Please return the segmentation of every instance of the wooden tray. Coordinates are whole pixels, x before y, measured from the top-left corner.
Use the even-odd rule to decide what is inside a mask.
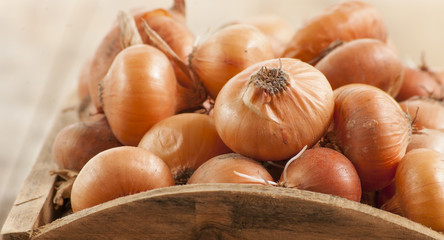
[[[50,176],[49,171],[56,169],[51,153],[51,146],[55,136],[62,127],[77,120],[76,109],[76,101],[71,99],[68,106],[60,113],[30,174],[26,180],[2,229],[2,239],[182,239],[378,239],[444,239],[444,235],[405,218],[363,204],[324,194],[285,188],[240,184],[206,184],[177,186],[153,190],[121,198],[60,218],[54,210],[51,201],[54,194],[55,176]]]

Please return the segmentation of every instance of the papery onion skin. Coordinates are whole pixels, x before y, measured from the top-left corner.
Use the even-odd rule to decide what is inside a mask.
[[[399,102],[399,104],[406,114],[408,114],[414,121],[414,126],[419,129],[423,128],[436,129],[444,129],[444,104],[442,101],[430,98],[417,97],[413,97],[404,101]]]
[[[223,87],[216,100],[213,114],[217,130],[221,138],[227,146],[235,152],[261,161],[278,161],[287,159],[295,155],[306,145],[313,146],[326,132],[332,118],[334,103],[333,92],[326,78],[316,69],[310,65],[296,59],[283,58],[264,61],[251,66],[235,76]],[[280,69],[288,75],[288,84],[282,88],[279,93],[271,94],[251,80],[252,76],[258,76],[262,68],[266,66],[269,71]]]
[[[157,188],[165,187],[174,185],[174,180],[167,165],[158,157],[144,149],[128,146],[123,146],[104,151],[93,157],[82,169],[74,182],[71,194],[71,202],[72,210],[75,212],[121,197]]]
[[[352,163],[342,154],[332,149],[321,147],[306,150],[300,157],[290,163],[286,169],[285,180],[284,178],[284,174],[282,174],[279,182],[284,184],[285,187],[288,187],[334,195],[342,197],[350,200],[359,202],[361,198],[361,186],[359,177]]]
[[[147,131],[155,124],[159,121],[167,117],[174,115],[176,111],[176,80],[173,69],[169,60],[163,53],[155,48],[148,45],[134,45],[120,52],[111,66],[109,71],[101,83],[101,98],[103,109],[113,132],[119,141],[126,145],[136,146]]]
[[[437,231],[444,231],[444,155],[435,151],[428,149],[414,149],[406,154],[400,163],[396,172],[396,176],[395,180],[396,186],[396,192],[393,198],[383,205],[382,209],[389,211],[393,211],[409,219],[422,224]]]
[[[201,81],[211,97],[215,99],[220,90],[229,79],[249,66],[253,64],[264,60],[271,59],[274,57],[270,42],[266,36],[257,28],[253,26],[245,24],[233,24],[219,30],[209,37],[206,41],[199,45],[190,57],[190,64],[192,69]]]
[[[362,84],[349,84],[335,90],[334,131],[333,129],[335,141],[340,148],[345,156],[352,161],[360,177],[363,191],[371,192],[381,189],[389,184],[394,177],[397,165],[404,155],[411,136],[411,129],[410,120],[393,98],[383,91],[373,86]]]
[[[74,123],[63,128],[57,135],[53,143],[52,152],[54,159],[60,169],[67,169],[79,172],[83,166],[93,157],[97,154],[105,150],[116,147],[123,146],[114,136],[107,121],[105,116],[101,115],[94,120],[88,120],[84,122],[80,122]]]
[[[303,61],[308,62],[316,58],[335,41],[348,41],[361,38],[373,38],[386,42],[387,38],[387,29],[381,16],[374,7],[367,3],[359,1],[346,1],[339,4],[332,6],[310,20],[299,29],[296,32],[283,54],[284,57],[298,58]]]
[[[352,83],[359,83],[368,84],[379,88],[390,94],[393,98],[397,95],[403,82],[403,65],[396,53],[383,42],[377,39],[358,39],[343,44],[334,49],[318,62],[315,67],[322,72],[329,81],[333,89]]]
[[[261,164],[253,159],[234,153],[228,153],[211,158],[199,167],[193,174],[188,181],[187,184],[207,183],[234,183],[257,184],[266,185],[265,179],[268,181],[273,181],[273,178]],[[237,175],[234,171],[253,177],[258,180],[255,180]]]
[[[188,178],[184,174],[192,173],[202,164],[210,158],[226,153],[232,152],[221,140],[216,130],[212,117],[203,114],[193,113],[182,113],[165,119],[159,122],[150,129],[143,137],[138,146],[148,150],[160,157],[169,167],[176,181],[180,181],[183,177]]]

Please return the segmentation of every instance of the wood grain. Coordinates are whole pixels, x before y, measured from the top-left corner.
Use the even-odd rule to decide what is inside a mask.
[[[33,239],[101,239],[265,239],[378,239],[444,239],[442,235],[423,226],[396,215],[355,202],[334,196],[299,190],[273,187],[241,184],[201,184],[197,185],[176,186],[149,191],[117,199],[57,220],[36,230]]]

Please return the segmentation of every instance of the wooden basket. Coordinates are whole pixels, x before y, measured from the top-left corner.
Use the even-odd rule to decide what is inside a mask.
[[[177,186],[153,190],[121,198],[63,217],[58,216],[52,204],[56,178],[48,173],[57,168],[51,155],[51,149],[54,138],[60,129],[69,124],[77,121],[76,101],[71,99],[69,106],[61,111],[32,170],[26,180],[6,220],[1,233],[3,239],[354,239],[444,239],[444,235],[405,218],[359,203],[329,195],[293,189],[243,184],[206,184]]]

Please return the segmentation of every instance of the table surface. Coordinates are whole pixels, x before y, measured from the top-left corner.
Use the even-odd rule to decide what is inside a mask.
[[[158,0],[143,1],[139,0],[120,1],[116,0],[1,0],[0,5],[0,174],[0,226],[2,225],[13,203],[15,198],[40,151],[43,141],[53,122],[56,112],[60,110],[64,98],[76,88],[77,78],[82,65],[92,53],[114,20],[118,10],[126,10],[141,6],[168,7],[172,1]],[[444,69],[444,45],[442,41],[444,37],[444,14],[444,0],[402,1],[367,0],[378,9],[385,20],[392,40],[404,62],[418,64],[423,52],[430,66]],[[245,17],[268,13],[279,14],[290,22],[295,29],[310,17],[327,7],[339,1],[326,0],[310,1],[301,1],[281,0],[277,1],[257,0],[242,1],[230,0],[205,1],[201,0],[188,0],[187,5],[188,23],[192,31],[197,35],[204,35],[210,33],[225,23]]]

